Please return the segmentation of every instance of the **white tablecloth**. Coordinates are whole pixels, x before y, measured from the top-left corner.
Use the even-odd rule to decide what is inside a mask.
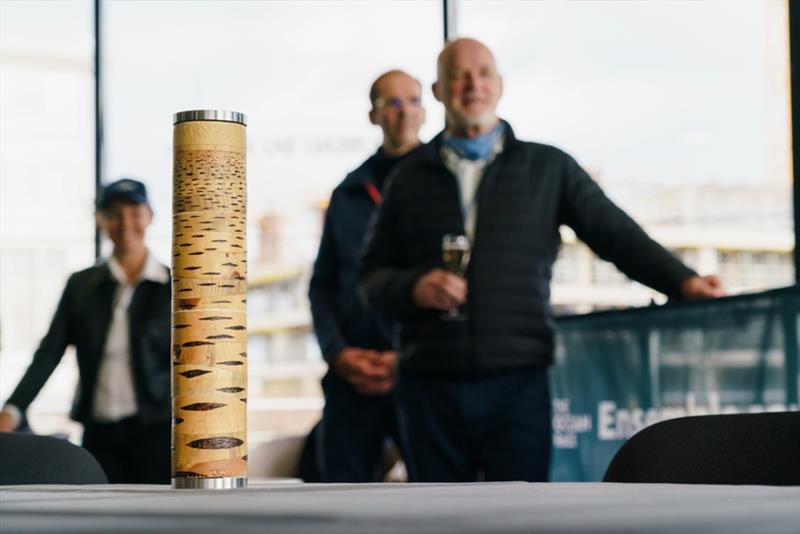
[[[177,532],[186,531],[306,533],[486,533],[577,532],[610,533],[633,532],[660,533],[800,533],[800,487],[666,485],[587,483],[532,484],[514,482],[469,484],[409,484],[337,485],[257,483],[244,490],[226,491],[173,490],[166,486],[125,485],[83,486],[0,486],[0,532],[7,534],[15,532]]]

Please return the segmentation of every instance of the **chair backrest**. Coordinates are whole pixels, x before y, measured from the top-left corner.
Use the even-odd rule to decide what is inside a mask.
[[[108,480],[102,468],[95,458],[86,450],[63,439],[31,434],[9,433],[0,433],[0,485],[45,484],[107,484]]]
[[[627,441],[613,458],[604,476],[606,482],[712,484],[787,485],[800,485],[800,412],[700,416],[666,420],[643,429]]]

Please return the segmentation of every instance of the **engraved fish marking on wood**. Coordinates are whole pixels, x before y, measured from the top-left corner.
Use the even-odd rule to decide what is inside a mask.
[[[198,402],[183,406],[180,408],[187,411],[209,411],[227,406],[227,403],[202,402]]]
[[[208,374],[214,372],[210,370],[195,369],[187,370],[178,374],[187,378],[192,378],[203,375]]]
[[[179,309],[184,310],[188,310],[192,309],[198,305],[200,298],[194,298],[192,299],[178,299],[178,305]]]
[[[223,449],[234,448],[242,445],[245,441],[234,437],[211,437],[209,438],[204,438],[192,441],[186,444],[188,447],[200,449]]]

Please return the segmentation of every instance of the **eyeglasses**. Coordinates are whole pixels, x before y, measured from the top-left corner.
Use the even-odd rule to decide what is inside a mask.
[[[399,110],[405,106],[417,108],[417,107],[421,107],[421,98],[417,97],[414,97],[405,101],[403,99],[395,97],[388,98],[377,98],[374,103],[374,108],[379,109],[387,107],[392,109]]]

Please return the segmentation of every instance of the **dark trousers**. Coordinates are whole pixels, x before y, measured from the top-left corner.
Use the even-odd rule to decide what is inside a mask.
[[[411,482],[470,482],[482,478],[487,481],[521,480],[534,482],[547,480],[551,448],[551,408],[546,370],[540,369],[497,375],[482,379],[461,381],[401,376],[397,389],[403,425],[406,429],[410,457],[406,462]]]
[[[329,372],[322,381],[325,398],[322,420],[316,433],[317,443],[317,458],[322,482],[344,482],[359,483],[380,481],[383,454],[387,438],[392,438],[402,452],[405,446],[397,424],[396,404],[394,392],[379,396],[367,396],[357,393],[350,384],[333,372]]]
[[[168,420],[162,423],[142,424],[135,416],[115,423],[89,423],[84,426],[83,445],[99,462],[111,483],[134,483],[169,484],[171,477],[171,426]]]

